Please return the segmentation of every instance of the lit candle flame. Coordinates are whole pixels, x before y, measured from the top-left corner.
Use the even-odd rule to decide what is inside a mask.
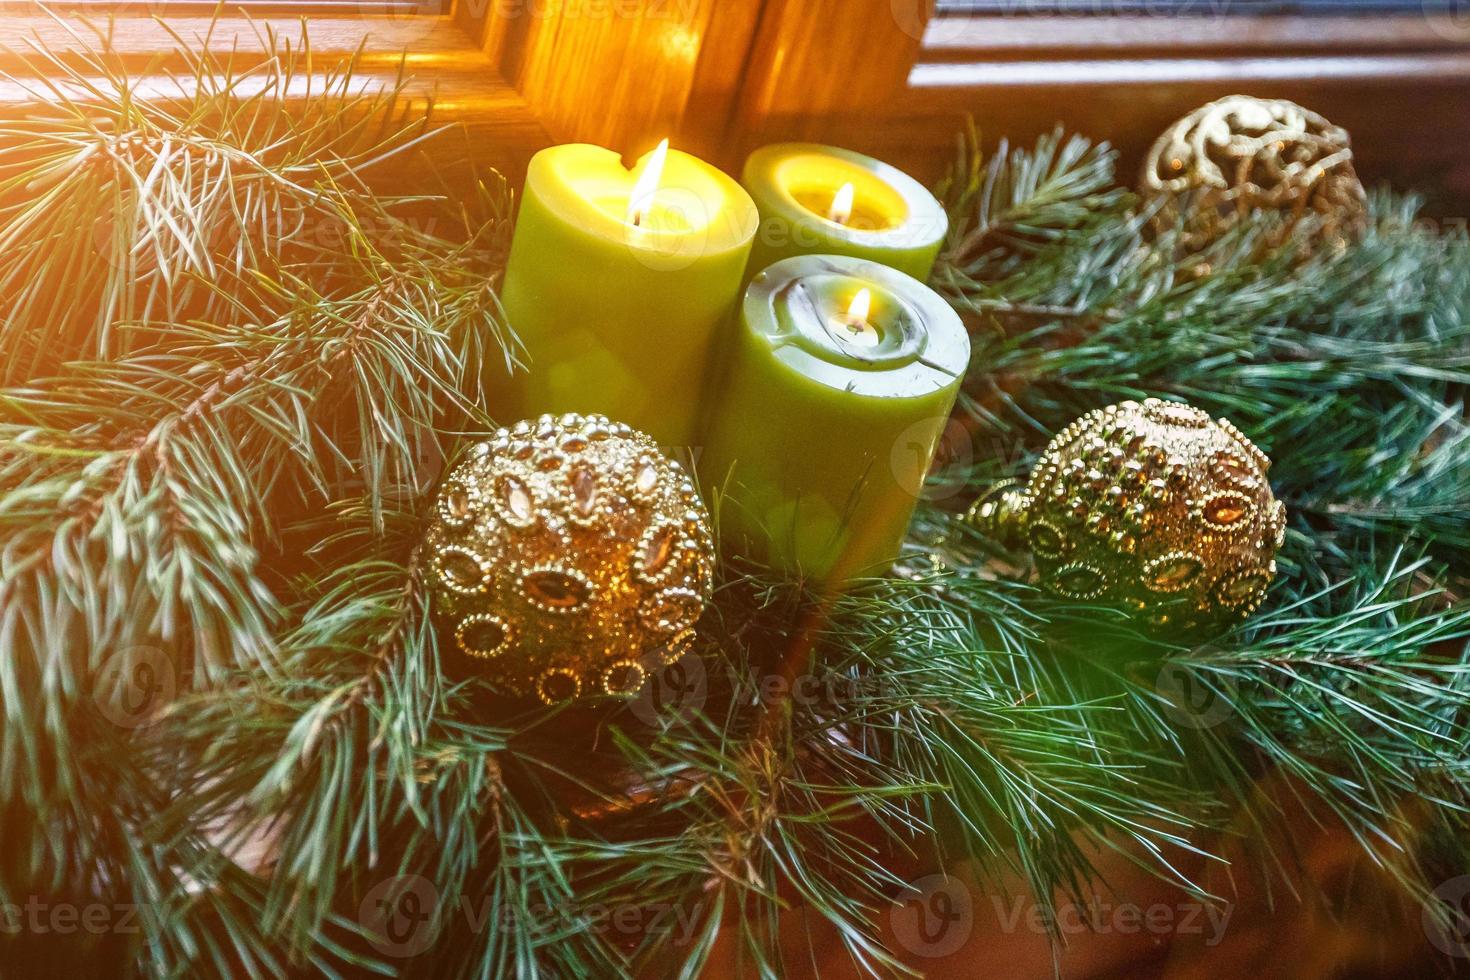
[[[628,222],[636,226],[640,226],[647,217],[660,184],[670,141],[665,138],[648,157],[641,173],[637,179],[630,197],[626,217]]]
[[[845,224],[851,219],[855,198],[855,187],[853,183],[847,182],[835,194],[828,213],[828,219],[834,223]]]
[[[876,348],[882,341],[882,335],[878,328],[869,322],[872,305],[872,294],[870,288],[862,288],[854,296],[845,314],[833,313],[827,320],[828,331],[839,341],[852,348]]]

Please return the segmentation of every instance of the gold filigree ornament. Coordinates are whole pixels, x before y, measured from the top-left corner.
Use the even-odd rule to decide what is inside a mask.
[[[444,481],[436,499],[426,539],[434,609],[455,649],[475,662],[496,687],[516,696],[534,696],[548,704],[595,694],[626,696],[636,695],[651,671],[687,652],[712,590],[714,549],[707,512],[688,476],[645,435],[601,416],[567,415],[520,422],[477,445]]]
[[[1288,240],[1306,218],[1313,223],[1304,243],[1310,248],[1339,247],[1357,238],[1367,225],[1366,195],[1354,168],[1349,133],[1318,114],[1289,101],[1236,95],[1207,104],[1174,123],[1152,144],[1143,171],[1141,193],[1146,208],[1152,208],[1154,229],[1162,235],[1177,226],[1182,232],[1182,249],[1191,254],[1200,252],[1244,220],[1268,212],[1281,217],[1281,224],[1265,244],[1275,248]]]
[[[1284,504],[1274,498],[1266,476],[1271,461],[1233,425],[1186,404],[1152,399],[1141,402],[1128,401],[1092,412],[1070,424],[1051,441],[1024,487],[1014,483],[998,486],[973,506],[967,518],[977,528],[1031,550],[1042,585],[1064,598],[1117,605],[1143,616],[1151,626],[1189,631],[1223,627],[1248,615],[1259,606],[1276,572],[1274,557],[1283,542],[1286,520]]]

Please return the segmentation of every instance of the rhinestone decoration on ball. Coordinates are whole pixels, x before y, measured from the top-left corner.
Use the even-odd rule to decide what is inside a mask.
[[[1182,220],[1186,249],[1199,250],[1255,214],[1272,210],[1286,219],[1271,244],[1280,246],[1303,216],[1315,215],[1314,243],[1338,245],[1354,239],[1367,224],[1366,194],[1354,168],[1349,133],[1320,115],[1290,101],[1237,95],[1217,100],[1176,121],[1151,147],[1144,169],[1142,195],[1155,206],[1155,228],[1166,231]]]
[[[1258,608],[1276,571],[1274,557],[1283,540],[1286,518],[1284,505],[1275,499],[1266,478],[1271,460],[1233,425],[1186,404],[1150,398],[1142,403],[1128,401],[1091,412],[1070,424],[1050,442],[1025,488],[979,504],[973,518],[1021,534],[1032,553],[1043,585],[1066,598],[1114,603],[1145,615],[1154,626],[1191,630],[1243,618]]]
[[[681,657],[693,643],[694,627],[711,595],[714,552],[707,511],[680,465],[663,455],[651,438],[602,416],[567,415],[520,422],[476,446],[441,486],[427,538],[435,611],[460,652],[484,662],[484,674],[510,694],[537,697],[548,704],[594,694],[630,696],[640,690],[650,671]]]

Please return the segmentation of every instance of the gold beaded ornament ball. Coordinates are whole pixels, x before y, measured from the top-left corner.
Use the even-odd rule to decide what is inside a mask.
[[[1286,219],[1270,245],[1282,245],[1304,216],[1313,215],[1317,221],[1311,244],[1342,244],[1356,238],[1367,224],[1366,195],[1354,168],[1349,133],[1318,114],[1289,101],[1236,95],[1207,104],[1174,123],[1151,147],[1143,171],[1142,197],[1157,207],[1153,225],[1162,232],[1183,221],[1185,249],[1198,252],[1252,214],[1274,212]]]
[[[520,422],[481,443],[449,475],[440,489],[427,539],[435,611],[460,652],[483,663],[483,674],[505,692],[553,703],[594,694],[630,696],[639,692],[650,670],[680,658],[693,643],[695,626],[711,595],[714,551],[707,513],[691,481],[676,462],[664,456],[650,437],[601,416],[565,415]]]
[[[1243,618],[1258,608],[1276,571],[1274,557],[1284,538],[1285,506],[1274,498],[1266,477],[1271,460],[1231,424],[1186,404],[1150,398],[1142,403],[1128,401],[1091,412],[1067,426],[1047,447],[1024,489],[1014,484],[999,487],[976,504],[969,517],[974,526],[1029,545],[1043,586],[1066,598],[1116,604],[1143,616],[1155,627],[1194,630]]]

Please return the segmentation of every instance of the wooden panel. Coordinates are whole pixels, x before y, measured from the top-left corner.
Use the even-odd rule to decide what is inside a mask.
[[[752,83],[742,102],[740,144],[747,148],[781,138],[827,141],[871,153],[932,181],[954,160],[956,137],[972,115],[991,144],[1002,136],[1022,145],[1059,124],[1122,150],[1122,177],[1131,183],[1149,144],[1171,122],[1202,103],[1232,93],[1287,97],[1309,105],[1352,131],[1363,179],[1443,191],[1439,211],[1463,215],[1470,206],[1470,33],[1428,17],[1303,18],[977,17],[932,19],[921,31],[923,45],[908,45],[914,25],[887,1],[860,17],[863,38],[836,37],[831,45],[800,39],[800,31],[823,30],[822,17],[833,17],[850,4],[771,0],[785,12],[763,26],[752,69]]]
[[[493,167],[518,180],[530,155],[551,142],[525,101],[493,71],[488,58],[449,17],[402,16],[374,18],[316,16],[309,21],[313,71],[299,74],[285,98],[321,98],[325,73],[356,55],[355,90],[380,90],[395,85],[401,68],[409,78],[405,94],[421,103],[432,98],[436,122],[458,124],[458,144],[452,150],[443,143],[445,156],[473,153],[479,166]],[[237,73],[260,60],[266,49],[266,38],[271,30],[298,50],[302,24],[298,18],[211,19],[210,17],[168,17],[167,28],[150,17],[126,17],[97,22],[113,53],[111,61],[127,69],[142,92],[161,98],[175,97],[192,86],[192,79],[167,73],[173,66],[158,55],[176,48],[170,29],[187,43],[202,45],[207,36],[214,51],[227,52]],[[81,64],[81,54],[102,48],[100,37],[75,18],[57,21],[47,17],[8,16],[0,19],[0,70],[14,77],[0,80],[0,108],[47,100],[44,89],[18,81],[27,75],[21,64],[37,42],[72,66]],[[403,174],[404,190],[418,190],[423,167],[415,174]]]
[[[228,52],[238,66],[259,62],[272,33],[299,50],[303,19],[298,16],[264,16],[252,11],[250,18],[227,16],[217,20],[208,11],[198,14],[170,14],[165,20],[142,16],[99,17],[95,14],[0,16],[0,64],[42,49],[73,64],[78,53],[98,54],[106,45],[123,64],[154,65],[160,53],[176,50],[179,42],[202,48],[207,37],[211,49],[222,56]],[[376,17],[315,14],[309,18],[307,33],[313,53],[328,66],[361,52],[358,64],[366,71],[395,70],[405,58],[408,72],[422,77],[424,86],[433,86],[441,70],[487,72],[489,61],[449,17],[404,14]]]
[[[979,57],[1039,59],[1065,53],[1090,57],[1142,56],[1163,54],[1182,56],[1204,52],[1216,55],[1244,52],[1281,55],[1306,51],[1341,53],[1354,50],[1425,50],[1443,48],[1447,42],[1470,33],[1444,16],[1295,16],[1267,15],[1224,18],[1208,16],[1073,16],[983,16],[935,19],[927,24],[922,45],[924,61],[972,60]]]
[[[210,15],[218,8],[228,17],[247,13],[253,15],[315,16],[319,14],[355,15],[361,17],[374,17],[415,13],[442,13],[447,11],[449,0],[296,0],[230,0],[222,4],[208,0],[36,0],[30,3],[10,1],[9,8],[46,6],[51,11],[87,13],[96,16],[141,16]]]
[[[744,153],[758,145],[780,139],[811,139],[862,148],[895,112],[895,100],[906,88],[906,79],[919,54],[926,7],[920,0],[769,0],[750,60],[747,85],[742,93],[736,117],[738,146]]]
[[[634,155],[669,135],[681,148],[709,157],[721,148],[733,102],[742,80],[746,54],[761,12],[762,0],[568,0],[555,4],[493,4],[478,18],[470,0],[461,7],[460,21],[479,31],[485,51],[557,140],[593,142]]]
[[[362,49],[361,82],[388,85],[403,62],[421,96],[435,95],[440,118],[464,122],[481,160],[518,179],[528,154],[550,141],[587,140],[636,154],[662,137],[733,170],[751,148],[778,139],[813,139],[871,152],[930,180],[952,159],[955,137],[972,113],[987,137],[1026,142],[1058,123],[1121,147],[1129,174],[1161,128],[1201,102],[1236,91],[1298,99],[1351,129],[1366,180],[1450,188],[1450,210],[1470,208],[1470,167],[1462,159],[1470,134],[1470,37],[1451,23],[1424,17],[1317,18],[983,17],[926,19],[924,0],[457,0],[454,17],[315,15],[309,23],[319,65]],[[25,50],[34,36],[63,56],[100,43],[84,29],[72,34],[48,17],[0,17],[0,49]],[[258,58],[267,28],[294,39],[301,29],[296,18],[260,16],[249,21],[229,16],[212,30],[215,47],[236,46],[238,60]],[[122,17],[105,27],[124,62],[141,69],[172,42],[149,17]],[[168,25],[186,39],[203,38],[210,27],[208,16],[170,14]],[[0,102],[23,96],[5,84]]]
[[[876,149],[933,178],[953,155],[952,131],[972,115],[987,136],[1025,143],[1058,124],[1120,147],[1125,177],[1137,173],[1149,144],[1168,124],[1200,104],[1233,93],[1293,99],[1320,112],[1352,132],[1360,173],[1369,185],[1385,182],[1443,192],[1442,210],[1463,215],[1470,204],[1470,172],[1465,163],[1465,148],[1470,142],[1470,54],[1456,53],[1227,58],[1118,59],[916,66],[913,86],[897,102],[887,130],[873,141]]]

